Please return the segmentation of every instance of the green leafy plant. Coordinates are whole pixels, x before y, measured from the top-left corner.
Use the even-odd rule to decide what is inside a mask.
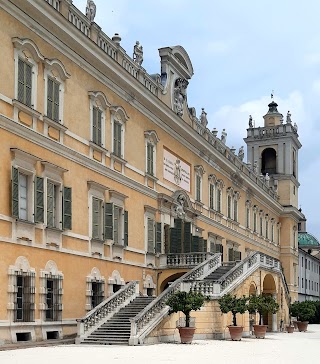
[[[261,295],[253,295],[249,297],[248,309],[249,313],[258,313],[259,315],[259,325],[262,325],[262,320],[263,314],[268,313],[272,313],[272,314],[276,313],[279,309],[279,306],[275,299],[272,296],[259,294]]]
[[[182,291],[178,291],[171,296],[166,302],[166,303],[170,308],[169,314],[178,312],[182,312],[186,318],[186,327],[190,327],[190,312],[198,310],[202,307],[205,302],[209,300],[209,298],[200,293],[196,293],[191,291],[187,292]]]
[[[248,298],[244,296],[239,298],[238,299],[235,295],[227,294],[226,294],[218,300],[219,306],[220,304],[220,309],[222,313],[227,313],[231,312],[233,316],[233,326],[237,326],[236,319],[236,314],[238,313],[242,314],[246,312],[247,310],[247,304]]]
[[[300,302],[296,301],[290,305],[289,309],[291,316],[296,317],[298,321],[308,321],[314,317],[316,313],[316,306],[314,302],[308,301]]]

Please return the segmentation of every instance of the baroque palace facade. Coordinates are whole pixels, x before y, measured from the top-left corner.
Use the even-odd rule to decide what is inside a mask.
[[[174,332],[176,316],[167,316],[164,300],[176,289],[192,289],[211,295],[212,299],[196,316],[198,337],[221,337],[230,318],[220,315],[216,299],[228,291],[237,294],[261,293],[274,295],[280,305],[279,313],[263,318],[271,330],[278,330],[288,319],[288,303],[298,298],[298,223],[304,216],[298,209],[298,152],[301,146],[289,113],[284,121],[272,99],[261,127],[254,127],[250,118],[245,140],[247,147],[247,164],[243,160],[243,147],[237,153],[226,145],[226,133],[208,130],[205,109],[197,118],[195,109],[187,106],[187,89],[194,70],[187,52],[180,46],[160,48],[161,74],[149,75],[142,66],[143,51],[139,42],[135,45],[133,59],[122,49],[118,33],[110,39],[94,21],[95,5],[89,0],[85,15],[73,5],[71,0],[0,0],[0,39],[3,55],[0,59],[0,140],[1,147],[0,228],[1,259],[0,264],[0,343],[60,338],[76,334],[83,339],[98,325],[137,296],[154,297],[153,302],[131,321],[130,344],[167,339]],[[224,267],[225,271],[215,280],[209,275]],[[241,320],[249,333],[249,314]]]

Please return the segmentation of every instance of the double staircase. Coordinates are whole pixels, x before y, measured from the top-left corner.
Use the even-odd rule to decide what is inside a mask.
[[[130,334],[131,326],[130,319],[136,316],[140,312],[150,303],[151,303],[154,297],[142,296],[137,296],[134,300],[124,307],[109,320],[103,324],[81,341],[81,344],[89,344],[112,345],[128,345]]]
[[[204,281],[211,281],[215,282],[218,281],[225,275],[235,266],[236,262],[231,262],[233,263],[227,262],[229,263],[222,263],[222,265],[205,277],[204,276]]]

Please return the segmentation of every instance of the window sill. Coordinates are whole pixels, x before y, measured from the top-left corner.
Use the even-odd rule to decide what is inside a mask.
[[[46,228],[44,229],[49,230],[56,232],[62,233],[63,231],[63,230],[59,228],[46,226]]]
[[[37,223],[28,220],[18,219],[16,219],[16,222],[19,223],[28,225],[35,226],[36,224]]]
[[[98,151],[102,153],[107,154],[108,150],[106,149],[102,146],[97,144],[92,141],[89,141],[89,146],[94,150]]]
[[[127,247],[122,244],[116,243],[111,244],[115,247],[118,247],[123,249]]]
[[[91,241],[94,242],[100,243],[103,244],[105,243],[105,240],[96,238],[91,238]]]
[[[43,119],[44,122],[50,126],[54,128],[58,129],[63,132],[65,132],[69,129],[67,127],[62,124],[51,119],[46,116],[44,116]]]
[[[31,107],[28,106],[15,99],[12,100],[12,105],[21,111],[22,111],[31,116],[34,117],[40,118],[41,115],[42,114]]]
[[[113,153],[110,154],[110,155],[112,159],[123,165],[124,165],[128,162],[122,158],[118,156]]]
[[[158,178],[153,175],[149,174],[150,173],[145,172],[145,177],[146,177],[154,181],[155,182],[159,181],[158,180]]]

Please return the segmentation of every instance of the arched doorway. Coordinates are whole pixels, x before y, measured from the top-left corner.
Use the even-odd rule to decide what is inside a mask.
[[[271,274],[266,274],[263,281],[263,287],[262,294],[265,295],[270,295],[274,297],[276,300],[276,286],[274,278]],[[277,331],[277,314],[265,313],[263,316],[263,323],[264,325],[268,325],[268,331]]]
[[[164,290],[170,286],[170,284],[179,278],[187,272],[178,272],[176,273],[171,275],[163,280],[160,285],[160,290],[159,294],[163,292]]]
[[[276,151],[272,148],[265,148],[267,149],[263,150],[261,157],[261,173],[265,175],[267,172],[270,176],[271,174],[275,174],[277,173],[276,170],[277,166],[276,165]]]

